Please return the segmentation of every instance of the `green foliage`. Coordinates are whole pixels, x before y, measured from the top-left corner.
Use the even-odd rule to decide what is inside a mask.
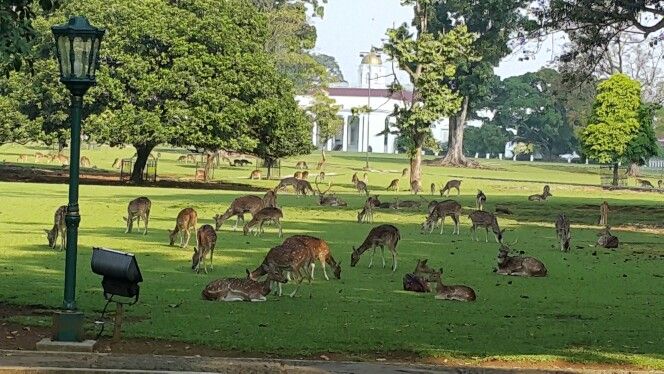
[[[515,145],[513,151],[514,155],[529,154],[533,154],[535,151],[535,146],[532,144],[524,143],[520,142]]]
[[[318,135],[320,140],[320,144],[326,144],[326,142],[337,134],[343,124],[343,118],[339,117],[338,113],[342,105],[337,105],[335,100],[329,97],[324,90],[318,90],[313,95],[313,101],[307,109],[312,122],[318,126]]]
[[[18,111],[18,104],[8,96],[0,95],[0,144],[15,142],[22,143],[27,141],[30,137],[28,131],[30,122],[27,117]]]
[[[655,133],[653,125],[654,117],[654,113],[659,108],[655,105],[642,104],[638,111],[639,125],[638,132],[630,142],[623,157],[625,161],[639,165],[645,165],[649,158],[660,155],[661,151]]]
[[[495,154],[504,153],[505,145],[508,140],[507,132],[503,128],[491,123],[487,123],[480,127],[469,126],[464,129],[464,149],[467,154],[473,154],[478,153],[482,154],[486,153]]]
[[[332,83],[344,82],[346,81],[342,72],[335,58],[331,56],[324,54],[317,54],[319,53],[311,55],[316,62],[323,66],[327,69],[327,73],[331,84]]]
[[[640,84],[623,74],[615,74],[598,85],[596,101],[593,107],[592,117],[588,125],[581,133],[583,148],[585,154],[601,163],[615,163],[626,153],[629,144],[636,135],[640,126],[639,121],[639,109],[641,105],[640,94]]]

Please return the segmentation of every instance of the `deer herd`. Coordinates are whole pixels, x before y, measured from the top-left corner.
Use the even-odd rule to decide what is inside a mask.
[[[315,179],[316,191],[307,180],[308,175],[301,171],[294,176],[282,179],[275,188],[267,191],[263,196],[247,195],[235,198],[225,212],[213,216],[214,225],[204,224],[197,228],[199,215],[194,208],[188,207],[181,210],[176,218],[174,228],[168,231],[169,245],[188,246],[193,232],[195,240],[190,268],[197,273],[213,270],[213,254],[218,241],[217,233],[226,221],[236,216],[233,231],[241,224],[243,234],[263,235],[265,225],[276,225],[279,237],[283,236],[282,226],[283,212],[277,203],[277,194],[290,186],[298,197],[318,193],[318,204],[322,206],[347,207],[347,203],[331,191],[331,182],[323,192],[319,186],[325,176],[322,171]],[[295,296],[305,278],[310,284],[313,279],[316,262],[320,263],[324,278],[329,281],[327,266],[337,280],[341,278],[341,263],[333,257],[328,243],[323,239],[306,235],[293,235],[268,251],[261,264],[252,271],[246,270],[246,277],[222,278],[209,283],[202,292],[202,297],[207,300],[230,301],[264,301],[273,290],[282,296],[282,284],[291,281],[297,284],[290,296]],[[460,219],[463,209],[458,201],[451,199],[429,201],[420,194],[417,200],[400,200],[396,197],[393,202],[381,202],[378,195],[370,195],[367,173],[360,179],[356,172],[350,180],[357,192],[368,197],[357,216],[357,223],[373,223],[374,209],[418,209],[425,203],[428,213],[420,227],[421,234],[431,234],[438,226],[443,235],[445,218],[450,217],[453,223],[452,235],[460,235]],[[498,275],[541,277],[547,276],[547,269],[541,261],[533,257],[510,254],[510,246],[503,242],[505,229],[501,229],[496,214],[485,210],[487,198],[483,191],[477,190],[475,210],[469,213],[471,238],[479,242],[477,229],[485,228],[485,242],[489,242],[489,229],[499,246],[495,271]],[[435,292],[437,300],[476,301],[476,293],[471,287],[463,285],[447,285],[443,283],[443,268],[430,269],[427,259],[418,260],[414,271],[403,276],[403,290],[418,292]],[[364,252],[371,251],[368,267],[372,267],[376,249],[380,248],[383,269],[386,267],[385,252],[386,247],[392,257],[391,270],[396,272],[398,262],[397,247],[402,236],[399,228],[391,224],[382,224],[371,229],[359,247],[352,247],[350,266],[355,268]],[[139,197],[129,202],[127,209],[125,234],[131,233],[135,222],[137,229],[143,220],[143,235],[147,235],[152,203],[148,197]],[[66,247],[66,224],[67,206],[61,206],[55,211],[53,229],[46,230],[49,246],[55,249],[60,237],[60,250]],[[609,205],[605,202],[600,207],[599,224],[605,227],[598,235],[597,245],[606,248],[618,248],[619,239],[611,234],[608,224]],[[571,239],[570,218],[562,212],[553,223],[561,251],[569,252]],[[452,179],[439,190],[441,196],[449,197],[450,190],[456,190],[459,197],[462,180]],[[547,184],[542,193],[529,196],[528,201],[542,202],[553,196]],[[386,190],[399,191],[399,179],[393,179]],[[513,214],[508,208],[496,206],[495,213]],[[422,190],[420,182],[410,188],[415,195]],[[296,167],[305,171],[309,168],[302,160]],[[245,221],[245,214],[250,214],[252,219]],[[432,184],[431,191],[435,195],[436,185]]]

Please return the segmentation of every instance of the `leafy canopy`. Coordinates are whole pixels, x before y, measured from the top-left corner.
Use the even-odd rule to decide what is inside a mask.
[[[324,90],[318,90],[313,95],[313,101],[307,110],[312,122],[316,124],[318,129],[318,135],[321,144],[324,144],[338,133],[343,123],[343,118],[339,117],[338,113],[341,108],[341,105],[336,104],[336,101],[328,96]]]

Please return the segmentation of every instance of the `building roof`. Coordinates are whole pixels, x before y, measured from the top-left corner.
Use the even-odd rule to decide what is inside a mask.
[[[408,102],[412,101],[412,91],[403,91],[403,98],[401,92],[396,92],[392,93],[389,89],[378,89],[358,88],[336,87],[331,87],[326,90],[330,96],[345,97],[360,97],[367,98],[371,93],[371,97],[384,98],[390,98],[396,100],[400,100],[404,99]]]
[[[375,65],[379,66],[382,65],[382,60],[380,56],[372,49],[371,52],[364,56],[361,62],[361,64],[366,65]]]

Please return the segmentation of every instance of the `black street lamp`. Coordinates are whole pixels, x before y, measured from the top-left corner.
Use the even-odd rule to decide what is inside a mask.
[[[75,299],[76,269],[78,228],[80,221],[78,201],[79,189],[79,172],[81,116],[83,97],[87,90],[96,83],[95,73],[98,64],[100,44],[105,31],[91,26],[86,17],[71,17],[67,24],[54,26],[52,28],[56,43],[56,53],[59,64],[60,76],[60,81],[65,84],[71,94],[70,120],[71,124],[69,199],[65,220],[67,228],[67,241],[65,271],[64,298],[63,306],[66,311],[56,316],[56,341],[73,342],[83,340],[83,314],[77,311]]]

